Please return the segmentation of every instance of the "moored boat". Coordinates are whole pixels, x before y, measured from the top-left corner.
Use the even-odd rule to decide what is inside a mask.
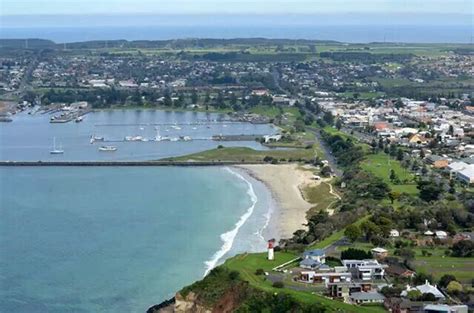
[[[99,146],[99,151],[108,152],[113,152],[117,150],[117,147],[113,146],[101,146],[100,148]]]

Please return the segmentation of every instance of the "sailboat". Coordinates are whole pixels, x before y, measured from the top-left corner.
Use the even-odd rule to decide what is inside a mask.
[[[53,141],[53,148],[50,152],[50,154],[63,154],[64,152],[64,150],[62,150],[61,146],[58,148],[56,148],[56,139],[54,136]]]

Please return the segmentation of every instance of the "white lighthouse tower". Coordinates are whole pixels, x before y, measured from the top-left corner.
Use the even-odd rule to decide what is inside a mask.
[[[268,241],[268,260],[274,260],[274,251],[275,239],[272,239]]]

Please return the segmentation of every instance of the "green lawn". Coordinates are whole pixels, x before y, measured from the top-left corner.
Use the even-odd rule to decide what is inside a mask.
[[[275,293],[285,293],[291,295],[297,300],[306,304],[311,304],[320,303],[329,307],[332,311],[355,312],[386,312],[380,307],[360,307],[351,305],[338,301],[327,298],[321,295],[315,294],[309,291],[297,291],[286,288],[280,289],[272,287],[272,283],[263,276],[259,276],[255,275],[255,271],[260,268],[266,271],[271,271],[272,268],[298,257],[298,255],[288,252],[275,252],[275,260],[271,261],[266,259],[267,253],[246,254],[238,255],[227,260],[223,265],[231,270],[239,271],[241,278],[249,282],[252,286],[265,291]]]
[[[387,155],[383,153],[374,154],[368,155],[365,159],[361,164],[361,167],[365,170],[383,179],[390,187],[393,191],[397,191],[401,193],[406,193],[416,195],[418,191],[414,182],[407,184],[402,184],[394,185],[390,180],[390,170],[393,169],[400,180],[403,181],[407,180],[409,181],[413,181],[414,177],[409,170],[403,168],[400,164],[400,162],[391,158]]]
[[[320,249],[324,248],[337,241],[343,238],[345,229],[340,230],[334,233],[330,236],[321,241],[318,242],[308,247],[308,249]],[[363,217],[358,220],[354,223],[352,224],[356,225],[359,225],[365,221],[371,216],[369,215],[364,217]]]
[[[308,160],[314,158],[316,151],[313,149],[302,149],[280,150],[268,150],[262,151],[244,147],[226,147],[219,149],[214,149],[184,156],[164,159],[166,160],[181,161],[186,161],[190,160],[195,161],[224,161],[244,163],[247,162],[263,162],[264,156],[270,156],[278,159],[293,160]],[[225,141],[221,144],[225,145]]]
[[[422,271],[426,273],[431,274],[437,279],[441,278],[444,274],[452,274],[462,283],[470,286],[474,278],[474,258],[466,258],[450,257],[443,255],[446,249],[440,248],[426,248],[425,250],[432,254],[432,256],[422,256],[422,252],[423,248],[415,248],[416,257],[413,263],[417,271]]]

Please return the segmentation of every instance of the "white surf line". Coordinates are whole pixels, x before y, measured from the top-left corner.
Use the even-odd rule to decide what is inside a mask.
[[[227,167],[226,166],[225,170],[247,183],[248,187],[247,193],[250,197],[252,204],[247,210],[240,218],[233,229],[225,233],[221,234],[221,240],[224,242],[220,249],[215,253],[211,259],[205,262],[207,267],[204,276],[206,276],[218,263],[225,254],[230,251],[236,236],[239,230],[245,223],[252,214],[258,199],[254,191],[253,186],[247,179],[240,174]]]

